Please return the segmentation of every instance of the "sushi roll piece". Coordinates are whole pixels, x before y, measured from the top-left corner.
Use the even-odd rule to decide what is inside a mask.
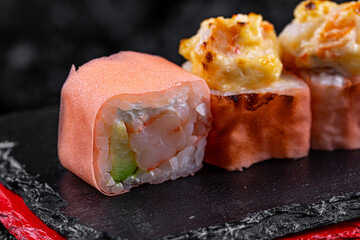
[[[241,170],[261,161],[273,158],[300,158],[308,155],[310,140],[310,93],[307,85],[293,74],[282,71],[282,65],[279,55],[279,44],[272,24],[263,20],[261,15],[250,13],[249,15],[237,14],[228,19],[223,17],[211,18],[203,21],[196,35],[180,42],[179,53],[187,60],[182,67],[205,79],[211,90],[211,109],[213,117],[212,128],[209,134],[204,161],[229,170]]]
[[[106,195],[114,195],[124,193],[134,187],[144,183],[158,184],[162,182],[192,175],[202,167],[202,163],[206,141],[211,122],[210,97],[209,89],[204,80],[186,71],[174,64],[160,57],[134,52],[120,52],[120,53],[90,61],[82,66],[77,70],[73,66],[61,92],[61,100],[59,124],[58,150],[59,158],[63,166],[96,188]]]
[[[360,31],[360,2],[348,2],[340,4],[329,1],[303,1],[295,8],[293,21],[285,27],[279,37],[282,50],[282,58],[285,66],[298,75],[309,85],[311,92],[312,125],[311,132],[311,148],[319,150],[354,149],[360,148],[360,43],[359,39]]]

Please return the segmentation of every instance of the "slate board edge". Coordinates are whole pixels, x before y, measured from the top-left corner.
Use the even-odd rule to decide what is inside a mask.
[[[224,239],[272,239],[278,237],[284,236],[288,234],[300,232],[304,230],[315,228],[342,222],[360,217],[360,192],[356,192],[332,197],[331,199],[312,204],[294,204],[261,211],[253,214],[249,214],[244,220],[202,228],[177,235],[166,236],[162,239],[216,239],[220,237]]]
[[[167,240],[172,239],[216,239],[221,238],[252,239],[271,239],[293,233],[299,232],[308,229],[346,221],[360,217],[360,192],[356,192],[333,197],[331,199],[312,204],[294,204],[265,210],[250,214],[243,220],[201,228],[175,235],[170,235],[163,238]],[[106,233],[95,230],[79,223],[77,219],[64,215],[61,210],[67,204],[48,184],[37,181],[36,176],[32,176],[26,172],[22,165],[18,162],[10,155],[13,145],[11,142],[0,143],[0,182],[5,186],[22,197],[26,205],[47,225],[62,234],[69,239],[121,239],[118,237],[114,238]]]
[[[60,210],[67,205],[66,201],[61,198],[47,183],[41,183],[36,180],[37,176],[32,176],[26,172],[22,165],[10,155],[12,149],[13,143],[9,142],[2,142],[0,145],[0,182],[6,187],[22,197],[25,203],[29,208],[33,212],[48,226],[60,233],[69,239],[121,239],[109,236],[107,233],[103,233],[79,223],[77,219],[67,216]]]
[[[16,238],[9,232],[7,228],[5,228],[5,227],[0,221],[0,240],[16,240]]]

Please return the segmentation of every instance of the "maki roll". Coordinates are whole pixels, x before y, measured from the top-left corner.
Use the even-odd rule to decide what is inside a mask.
[[[309,85],[311,92],[312,125],[311,132],[311,148],[319,150],[352,149],[360,148],[360,44],[359,40],[360,28],[360,2],[350,2],[339,4],[329,1],[303,1],[296,8],[294,12],[295,19],[285,27],[279,38],[282,49],[282,58],[285,66],[298,75]]]
[[[248,15],[238,14],[228,18],[219,17],[207,19],[202,22],[197,34],[190,38],[181,41],[179,49],[180,54],[187,60],[182,67],[205,79],[211,90],[211,109],[213,117],[212,128],[209,134],[204,161],[229,170],[241,170],[257,162],[272,158],[300,158],[308,155],[309,147],[311,118],[310,113],[310,94],[307,85],[293,74],[282,71],[282,65],[279,55],[279,45],[273,25],[263,20],[261,15],[252,13]]]
[[[120,52],[120,53],[90,61],[77,70],[73,66],[61,92],[61,101],[59,127],[58,152],[62,165],[106,195],[113,195],[127,192],[131,188],[143,183],[160,183],[164,181],[192,175],[201,168],[207,136],[211,120],[209,90],[204,80],[187,72],[174,64],[160,57],[146,54],[131,52]]]

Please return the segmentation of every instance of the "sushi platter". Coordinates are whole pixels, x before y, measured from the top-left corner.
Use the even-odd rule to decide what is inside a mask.
[[[36,236],[49,227],[55,239],[198,239],[232,238],[237,239],[272,239],[307,230],[341,222],[360,219],[360,96],[360,83],[358,33],[360,2],[338,3],[310,0],[299,3],[294,12],[294,18],[277,37],[274,26],[259,14],[233,14],[231,18],[217,17],[203,20],[196,34],[180,41],[179,52],[186,61],[181,67],[160,56],[132,51],[123,51],[89,61],[81,66],[72,66],[69,74],[61,89],[59,105],[0,117],[0,201],[8,201],[2,208],[15,204],[7,196],[21,197],[40,228],[32,227]],[[11,226],[6,219],[19,219],[2,209],[1,221],[8,230]],[[10,230],[16,237],[25,236]]]
[[[360,151],[337,151],[333,152],[311,151],[308,157],[295,160],[286,160],[274,159],[258,164],[241,172],[231,172],[205,164],[203,168],[193,176],[155,185],[146,184],[134,189],[128,193],[112,197],[107,197],[61,166],[57,157],[58,106],[46,109],[0,117],[1,142],[9,141],[17,143],[10,154],[30,176],[36,176],[38,182],[47,183],[66,203],[44,193],[43,197],[34,200],[29,190],[21,184],[22,179],[3,178],[12,174],[1,167],[1,182],[23,197],[33,211],[48,224],[52,225],[59,232],[69,237],[99,234],[110,239],[118,237],[129,239],[148,238],[146,239],[173,238],[179,239],[224,236],[257,239],[268,239],[307,229],[344,221],[360,217],[360,166],[358,162],[360,158]],[[50,221],[51,211],[56,211],[62,218]],[[64,220],[77,218],[73,223],[75,227]],[[77,231],[70,231],[70,226]]]

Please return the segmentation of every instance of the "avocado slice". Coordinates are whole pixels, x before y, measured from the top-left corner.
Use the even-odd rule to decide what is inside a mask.
[[[132,150],[129,141],[127,131],[125,123],[122,121],[115,120],[113,124],[110,139],[110,156],[112,163],[112,169],[110,173],[113,178],[115,182],[120,182],[124,180],[135,172],[137,168],[137,166],[135,158],[135,154]]]

